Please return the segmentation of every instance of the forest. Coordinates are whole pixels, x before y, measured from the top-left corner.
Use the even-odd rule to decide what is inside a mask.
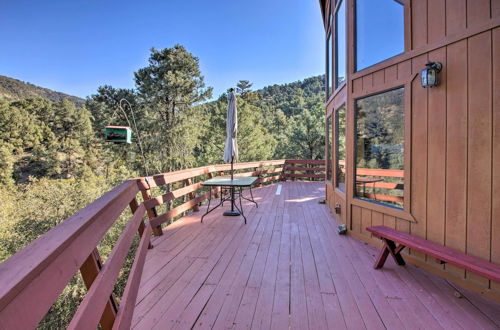
[[[181,45],[163,49],[151,49],[148,65],[135,71],[135,89],[125,89],[104,85],[98,88],[95,94],[88,96],[83,104],[70,99],[54,100],[43,98],[27,98],[7,99],[0,99],[0,263],[4,260],[114,186],[129,178],[222,162],[225,137],[226,92],[214,100],[211,87],[206,86],[199,64],[199,59]],[[251,82],[243,79],[236,83],[239,129],[238,138],[240,161],[262,160],[288,158],[324,159],[324,96],[323,75],[287,84],[270,86],[254,91]],[[82,279],[78,274],[66,288],[40,325],[40,328],[60,328],[66,325],[85,292]],[[104,142],[104,128],[108,125],[132,126],[134,131],[132,144],[114,144]],[[124,225],[125,216],[112,229],[98,247],[104,259],[110,252]],[[116,289],[118,293],[123,289],[119,283]]]

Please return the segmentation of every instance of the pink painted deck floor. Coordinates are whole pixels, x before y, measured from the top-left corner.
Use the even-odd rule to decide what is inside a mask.
[[[133,319],[133,327],[137,329],[242,328],[277,329],[382,329],[427,328],[463,329],[500,328],[500,306],[468,292],[460,299],[454,296],[455,289],[446,281],[411,265],[399,267],[390,259],[382,270],[373,270],[372,265],[378,250],[349,236],[339,236],[336,232],[337,224],[325,205],[317,203],[325,194],[324,183],[312,182],[284,182],[280,194],[276,195],[278,184],[253,190],[259,205],[257,209],[249,203],[243,204],[249,222],[245,226],[241,217],[223,217],[221,208],[206,217],[202,225],[199,221],[205,207],[169,226],[164,235],[153,240],[154,248],[148,253]]]

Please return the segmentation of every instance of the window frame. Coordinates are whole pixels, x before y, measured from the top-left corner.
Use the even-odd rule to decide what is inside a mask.
[[[410,184],[411,180],[411,83],[402,84],[398,84],[389,88],[385,87],[382,89],[353,98],[353,106],[354,112],[352,129],[353,139],[352,147],[353,149],[353,160],[351,161],[353,173],[350,177],[351,179],[350,185],[351,191],[352,204],[358,206],[397,217],[412,222],[417,222],[410,213],[411,207]],[[403,122],[404,132],[403,136],[404,138],[403,163],[404,173],[403,182],[404,186],[403,193],[403,207],[392,206],[388,204],[378,202],[373,200],[363,199],[356,196],[356,187],[357,159],[357,117],[358,113],[357,104],[358,100],[373,96],[379,95],[403,88],[403,104],[404,124]]]

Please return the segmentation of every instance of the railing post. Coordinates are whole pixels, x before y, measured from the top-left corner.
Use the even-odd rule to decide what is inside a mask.
[[[254,172],[253,174],[257,176],[258,176],[259,187],[262,187],[263,183],[262,185],[260,174],[259,167],[255,167],[253,168]]]
[[[214,195],[215,198],[217,198],[219,197],[219,193],[218,193],[220,188],[218,187],[214,188],[210,188],[210,193]],[[209,172],[208,175],[209,179],[212,179],[214,176],[212,172]],[[224,173],[223,171],[220,171],[220,174],[221,176],[225,174]]]
[[[284,180],[286,183],[286,159],[285,162],[284,161],[282,170],[281,174],[281,178],[283,182]]]
[[[136,210],[137,210],[139,206],[136,198],[134,198],[129,204],[132,214],[134,214]],[[141,221],[138,228],[139,235],[141,238],[143,234],[146,226],[143,221]],[[152,242],[149,242],[148,249],[152,249],[153,247],[151,243]]]
[[[88,291],[98,274],[102,267],[102,262],[99,253],[96,247],[85,261],[80,268],[80,271],[85,285]],[[115,298],[113,294],[111,294],[103,312],[100,321],[101,328],[105,330],[112,329],[116,316],[118,309],[118,305]]]
[[[189,179],[184,180],[185,186],[189,186],[192,185],[192,181],[190,177]],[[196,198],[196,196],[195,192],[191,192],[188,194],[190,199],[192,200]],[[199,211],[199,207],[197,203],[196,205],[193,206],[193,211]]]
[[[144,201],[151,199],[152,199],[151,190],[151,189],[148,182],[147,183],[147,178],[141,180],[142,186],[140,190]],[[155,208],[154,207],[151,209],[147,209],[146,212],[148,216],[149,221],[150,220],[157,217],[157,212]],[[153,228],[152,229],[152,230],[155,236],[159,236],[163,235],[163,230],[162,232],[161,226],[157,226]]]

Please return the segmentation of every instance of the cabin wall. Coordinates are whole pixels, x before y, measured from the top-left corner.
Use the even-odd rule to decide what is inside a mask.
[[[327,115],[335,111],[336,106],[346,103],[348,127],[347,138],[347,194],[342,194],[327,182],[327,200],[332,212],[336,203],[343,202],[340,222],[347,223],[351,234],[376,246],[380,243],[365,230],[367,226],[382,224],[454,248],[500,265],[500,26],[500,0],[413,0],[408,4],[405,24],[407,44],[405,53],[358,72],[353,72],[354,37],[353,30],[354,0],[345,0],[348,6],[348,78],[346,86],[326,103]],[[398,86],[405,86],[405,128],[407,135],[404,148],[409,150],[405,156],[405,210],[397,212],[390,208],[354,199],[354,99],[387,90]],[[500,295],[500,285],[450,265],[441,265],[421,254],[410,251],[410,259],[424,267],[491,296]],[[440,61],[444,67],[439,75],[440,85],[434,88],[422,88],[419,75],[427,61]]]

